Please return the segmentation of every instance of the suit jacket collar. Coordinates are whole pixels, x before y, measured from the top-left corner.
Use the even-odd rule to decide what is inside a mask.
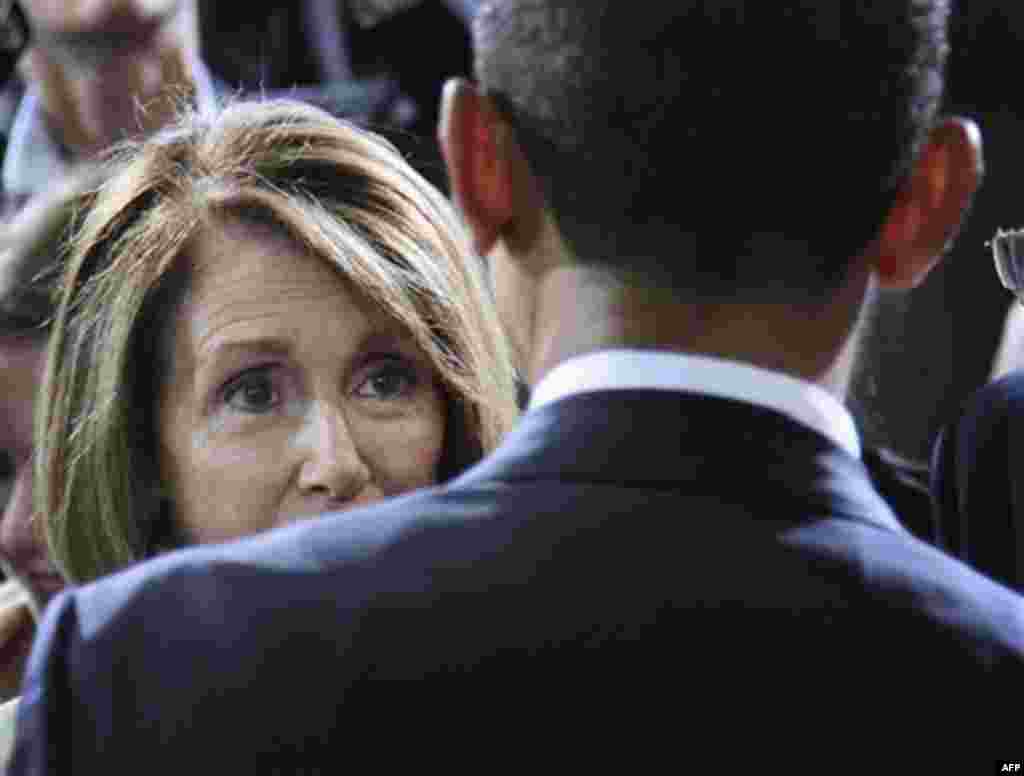
[[[781,413],[737,401],[694,393],[644,390],[617,390],[573,395],[529,411],[494,453],[450,484],[454,486],[479,484],[485,481],[518,482],[549,479],[584,484],[608,484],[719,495],[756,504],[770,504],[772,496],[798,497],[803,515],[818,505],[821,514],[867,521],[905,534],[905,530],[873,487],[863,464],[828,438]]]
[[[852,416],[842,402],[821,386],[778,371],[757,367],[752,364],[700,354],[653,349],[610,348],[575,356],[555,366],[541,379],[532,392],[529,407],[534,408],[567,396],[594,391],[622,389],[684,391],[740,401],[779,412],[825,435],[856,457],[861,458],[860,440]]]

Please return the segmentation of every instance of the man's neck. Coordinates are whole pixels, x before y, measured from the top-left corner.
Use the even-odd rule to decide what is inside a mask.
[[[701,354],[747,363],[819,384],[841,398],[845,390],[843,361],[839,358],[857,315],[856,288],[842,291],[834,302],[814,313],[802,314],[789,305],[687,304],[674,299],[670,291],[625,285],[613,281],[606,272],[576,264],[563,264],[548,271],[537,284],[527,372],[532,385],[556,365],[572,357],[599,350],[624,347]]]

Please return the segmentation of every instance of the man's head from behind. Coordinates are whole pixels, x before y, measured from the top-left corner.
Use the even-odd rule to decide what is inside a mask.
[[[560,234],[576,261],[600,266],[672,291],[680,301],[817,306],[843,286],[850,264],[893,228],[902,235],[930,222],[939,245],[953,236],[979,173],[975,133],[964,123],[950,123],[935,135],[940,142],[929,152],[943,83],[948,7],[947,0],[878,0],[856,4],[839,0],[803,0],[782,4],[751,0],[704,1],[501,0],[484,5],[475,24],[477,99],[486,118],[473,128],[449,117],[441,133],[462,135],[455,145],[492,146],[500,159],[503,131],[488,132],[487,125],[503,127],[526,163]],[[515,193],[494,183],[493,169],[447,145],[456,193],[483,249],[502,230],[481,228],[503,204],[514,205]],[[915,205],[894,228],[886,226],[892,212],[906,206],[916,169],[930,152],[936,157]],[[962,190],[948,191],[949,172],[971,168]],[[908,284],[926,271],[924,262],[896,273]]]

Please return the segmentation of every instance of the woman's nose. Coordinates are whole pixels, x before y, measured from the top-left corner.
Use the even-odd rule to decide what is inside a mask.
[[[370,482],[371,474],[361,455],[344,413],[340,407],[320,403],[304,433],[307,437],[304,444],[304,455],[299,478],[299,487],[305,495],[324,500],[324,510],[337,507],[358,498]]]

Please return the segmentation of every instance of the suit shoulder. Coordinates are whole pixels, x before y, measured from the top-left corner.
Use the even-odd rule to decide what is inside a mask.
[[[1010,415],[1024,410],[1024,370],[1016,370],[980,387],[966,399],[961,408],[958,421],[973,426],[979,422],[990,418],[1000,422]]]
[[[784,537],[784,541],[809,557],[816,570],[826,577],[840,580],[845,593],[874,617],[905,622],[908,636],[918,631],[925,640],[934,633],[942,633],[960,645],[969,647],[976,657],[987,662],[1009,656],[1024,665],[1024,598],[932,546],[909,535],[847,520],[831,519],[797,528]]]

